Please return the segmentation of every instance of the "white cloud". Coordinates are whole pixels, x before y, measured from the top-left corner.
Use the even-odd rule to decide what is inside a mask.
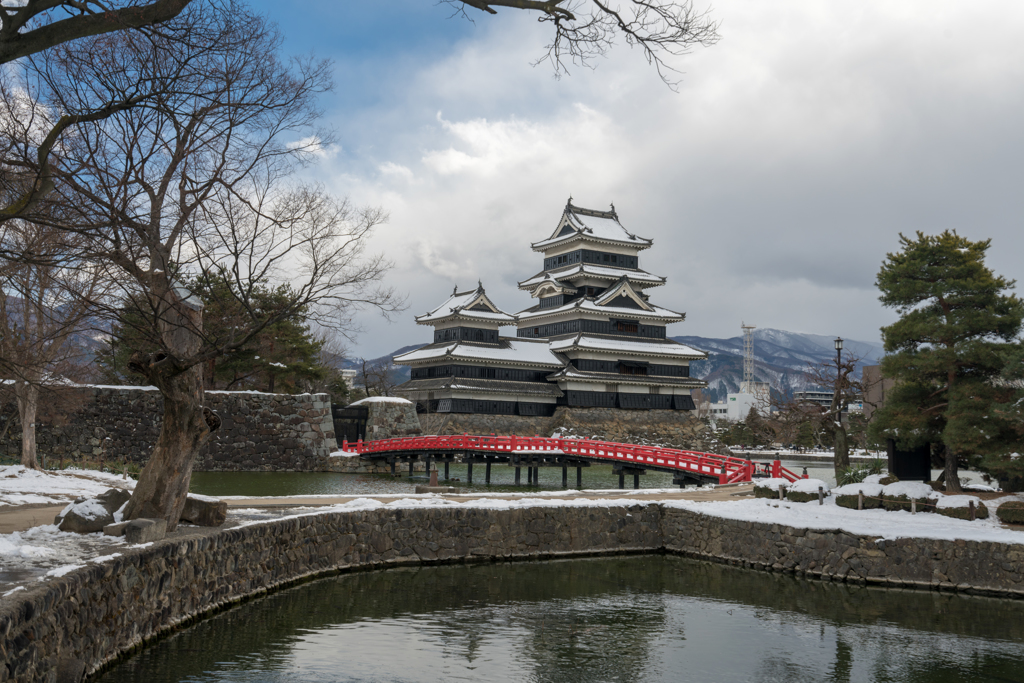
[[[514,312],[531,304],[514,284],[540,270],[541,257],[528,247],[551,230],[570,192],[576,203],[602,209],[613,200],[627,228],[655,240],[655,248],[642,254],[641,266],[669,277],[669,285],[651,292],[657,304],[689,312],[687,321],[670,329],[672,334],[734,335],[742,318],[762,326],[872,339],[892,315],[879,306],[873,280],[885,254],[898,248],[897,232],[957,230],[973,239],[994,238],[989,264],[1000,274],[1024,280],[1018,255],[1024,248],[1020,229],[1024,100],[1024,5],[1012,2],[798,3],[729,0],[713,8],[722,23],[723,42],[681,60],[685,73],[679,95],[668,91],[638,54],[621,45],[593,71],[582,69],[555,83],[545,67],[529,67],[544,42],[543,28],[523,15],[506,14],[498,21],[480,21],[478,35],[440,61],[424,65],[390,90],[392,97],[345,122],[352,135],[374,142],[333,162],[335,187],[360,202],[380,203],[393,217],[376,243],[399,263],[390,281],[410,294],[411,313],[391,327],[368,318],[359,354],[369,356],[430,338],[410,317],[438,304],[456,283],[466,287],[480,277],[497,303]]]

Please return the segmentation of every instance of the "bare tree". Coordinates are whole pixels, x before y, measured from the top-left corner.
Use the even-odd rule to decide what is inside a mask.
[[[837,477],[844,470],[850,467],[849,452],[850,447],[848,429],[842,420],[842,413],[851,401],[863,393],[861,382],[852,378],[861,359],[851,356],[843,360],[838,358],[818,363],[809,363],[804,377],[809,385],[832,390],[831,404],[826,407],[813,402],[774,394],[769,400],[771,407],[771,417],[768,421],[772,428],[789,440],[794,440],[802,425],[810,424],[815,431],[832,438],[834,450],[834,467]]]
[[[27,0],[23,3],[5,3],[0,6],[0,64],[7,63],[74,40],[132,28],[143,28],[174,19],[192,0],[156,0],[149,2],[135,0],[119,1],[81,0]]]
[[[371,363],[363,359],[358,377],[368,396],[394,396],[393,390],[400,383],[395,380],[395,373],[397,369],[391,357],[385,357]]]
[[[711,46],[719,40],[718,23],[712,20],[709,11],[696,10],[691,1],[671,2],[652,0],[629,0],[625,2],[602,0],[443,0],[464,15],[467,6],[495,15],[498,7],[530,11],[537,14],[539,22],[551,25],[554,34],[546,48],[547,52],[538,62],[548,61],[558,74],[567,73],[567,62],[588,67],[596,57],[602,56],[621,38],[631,47],[639,48],[649,64],[653,65],[664,82],[674,89],[677,84],[671,77],[679,72],[665,59],[686,54],[696,46]]]
[[[378,209],[358,209],[325,193],[322,188],[294,183],[294,172],[330,142],[329,132],[317,128],[316,97],[330,86],[327,63],[309,60],[284,63],[278,56],[280,37],[262,18],[197,6],[184,11],[175,26],[202,25],[204,41],[183,42],[121,31],[95,39],[102,46],[74,44],[52,49],[36,64],[35,81],[43,105],[67,112],[95,111],[103,102],[120,101],[141,82],[160,83],[144,104],[78,127],[61,152],[62,164],[54,171],[55,192],[72,210],[54,226],[86,238],[91,257],[117,271],[121,300],[139,313],[131,337],[147,339],[151,349],[134,352],[128,366],[160,390],[165,408],[161,432],[125,513],[126,518],[161,517],[174,529],[184,504],[194,458],[221,421],[204,405],[203,364],[251,341],[262,329],[301,310],[318,325],[346,332],[355,307],[368,305],[386,313],[400,308],[401,300],[379,282],[391,265],[383,258],[366,254],[367,237],[387,217]],[[215,276],[225,281],[216,291],[242,312],[238,325],[204,331],[203,309],[218,302],[202,300],[183,286],[183,280]],[[263,306],[255,295],[260,283],[285,283],[289,292],[272,307]]]
[[[39,257],[39,263],[0,261],[0,353],[5,377],[11,382],[21,428],[21,465],[30,468],[38,468],[35,428],[39,414],[41,391],[50,390],[49,405],[63,404],[64,393],[52,391],[77,379],[81,369],[81,348],[71,343],[73,335],[84,333],[88,327],[93,302],[102,300],[108,283],[102,268],[81,261],[80,238],[49,228],[45,228],[22,221],[10,221],[0,226],[0,241],[6,250],[34,254]]]

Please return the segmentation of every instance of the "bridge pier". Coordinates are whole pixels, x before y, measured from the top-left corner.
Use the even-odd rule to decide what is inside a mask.
[[[409,460],[409,477],[412,477],[414,472],[414,464],[413,460]]]
[[[467,461],[467,483],[472,484],[473,461]]]
[[[449,481],[450,477],[449,476],[449,467],[450,463],[448,461],[444,461],[444,479],[445,481]]]
[[[623,489],[625,488],[624,473],[620,470],[619,475],[618,489]]]
[[[577,479],[577,484],[576,486],[577,490],[582,490],[582,466],[577,465],[576,469]]]
[[[515,469],[515,473],[514,482],[516,486],[519,486],[521,481],[521,469],[519,465],[516,465]]]
[[[638,473],[634,473],[634,489],[637,490],[640,488],[639,482],[640,476]]]
[[[532,486],[534,482],[533,476],[534,474],[534,467],[527,465],[527,485]]]
[[[396,476],[396,461],[393,457],[390,462],[391,470],[391,474],[392,476]]]
[[[425,472],[428,479],[430,478],[432,460],[430,456],[428,455],[425,460]]]
[[[487,462],[485,465],[485,484],[489,486],[491,482],[491,462]]]
[[[567,479],[568,481],[568,467],[565,463],[562,466],[562,488],[564,489],[568,488]]]

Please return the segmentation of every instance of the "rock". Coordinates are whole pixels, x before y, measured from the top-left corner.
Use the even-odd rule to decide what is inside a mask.
[[[125,534],[126,541],[130,544],[138,544],[151,542],[161,540],[166,536],[166,520],[160,519],[141,518],[128,522],[125,528]]]
[[[106,525],[102,530],[105,535],[118,537],[125,535],[125,530],[130,522],[124,522],[114,523]]]
[[[112,515],[124,505],[131,498],[131,493],[123,489],[113,488],[105,492],[96,498],[107,511]]]
[[[218,499],[202,496],[188,495],[179,520],[200,526],[216,527],[222,525],[226,519],[227,503]]]
[[[85,676],[86,664],[85,660],[74,658],[63,658],[58,661],[56,673],[56,683],[79,683],[84,680]]]
[[[74,505],[64,515],[58,526],[61,531],[84,533],[93,533],[102,531],[105,526],[114,522],[113,514],[105,508],[98,498],[91,498]]]

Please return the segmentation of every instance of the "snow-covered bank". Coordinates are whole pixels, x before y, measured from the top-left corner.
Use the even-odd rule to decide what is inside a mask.
[[[942,540],[969,540],[1024,544],[1024,531],[1002,526],[994,514],[984,520],[966,521],[931,513],[912,514],[906,511],[888,511],[883,509],[855,510],[837,506],[834,498],[827,498],[822,506],[816,502],[802,503],[765,499],[707,502],[682,500],[664,501],[663,506],[679,508],[726,519],[773,524],[820,531],[841,530],[854,535],[891,539],[904,538],[920,538]]]
[[[0,467],[0,506],[35,504],[57,504],[66,503],[80,497],[94,497],[114,487],[132,491],[136,484],[135,480],[116,474],[91,470],[72,469],[60,470],[31,470],[19,465]]]

